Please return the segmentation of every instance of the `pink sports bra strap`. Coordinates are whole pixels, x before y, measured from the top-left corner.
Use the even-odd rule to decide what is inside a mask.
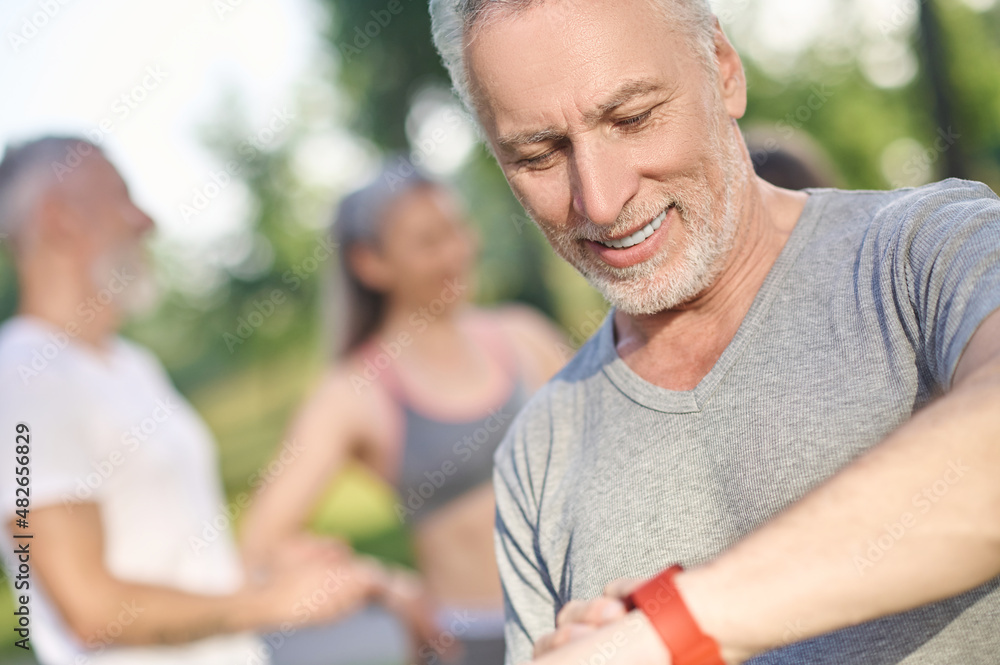
[[[493,320],[477,321],[475,327],[480,343],[490,354],[498,360],[508,375],[513,379],[517,379],[520,373],[514,348],[509,338]]]

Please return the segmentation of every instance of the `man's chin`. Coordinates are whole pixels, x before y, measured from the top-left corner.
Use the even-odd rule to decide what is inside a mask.
[[[695,299],[708,287],[714,275],[710,271],[696,276],[689,273],[679,275],[673,274],[656,273],[632,279],[618,279],[602,276],[598,278],[586,276],[589,283],[600,292],[612,307],[626,315],[635,317],[652,315],[677,308]]]

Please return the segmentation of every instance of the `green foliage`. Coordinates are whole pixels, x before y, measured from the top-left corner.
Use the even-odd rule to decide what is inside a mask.
[[[357,102],[352,128],[387,151],[404,150],[409,148],[403,123],[412,95],[425,85],[435,83],[448,85],[447,76],[430,39],[430,20],[426,3],[419,0],[319,0],[333,15],[332,28],[326,36],[328,44],[342,58],[338,82]],[[399,7],[398,14],[389,10]]]

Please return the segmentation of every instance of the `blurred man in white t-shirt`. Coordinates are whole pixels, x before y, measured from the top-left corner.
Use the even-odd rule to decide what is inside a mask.
[[[332,541],[294,547],[286,564],[248,585],[227,523],[212,437],[199,417],[173,387],[159,363],[148,351],[116,335],[129,298],[140,293],[140,242],[154,222],[132,202],[125,182],[97,147],[81,140],[49,137],[8,150],[0,167],[0,226],[16,262],[20,293],[19,315],[0,326],[0,511],[4,516],[0,543],[16,600],[28,594],[30,645],[45,665],[174,663],[223,665],[267,662],[267,649],[253,631],[294,629],[339,617],[378,593],[380,574],[370,563],[352,559]],[[30,507],[25,526],[17,521],[16,427],[27,425],[30,451]],[[28,543],[30,575],[18,582],[15,547]],[[204,538],[206,522],[218,530],[218,538]]]

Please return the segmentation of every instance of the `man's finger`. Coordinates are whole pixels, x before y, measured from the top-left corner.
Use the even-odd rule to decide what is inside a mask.
[[[571,600],[563,606],[557,614],[556,619],[556,626],[559,627],[579,620],[577,616],[584,611],[589,601]]]
[[[580,624],[567,624],[558,628],[554,631],[543,636],[536,641],[534,647],[534,658],[538,658],[571,642],[591,634],[596,630],[595,626]]]
[[[596,626],[602,626],[609,622],[622,618],[626,613],[624,605],[621,601],[613,598],[599,598],[589,601],[571,601],[564,606],[557,616],[556,621],[557,626],[572,624],[586,624]]]

